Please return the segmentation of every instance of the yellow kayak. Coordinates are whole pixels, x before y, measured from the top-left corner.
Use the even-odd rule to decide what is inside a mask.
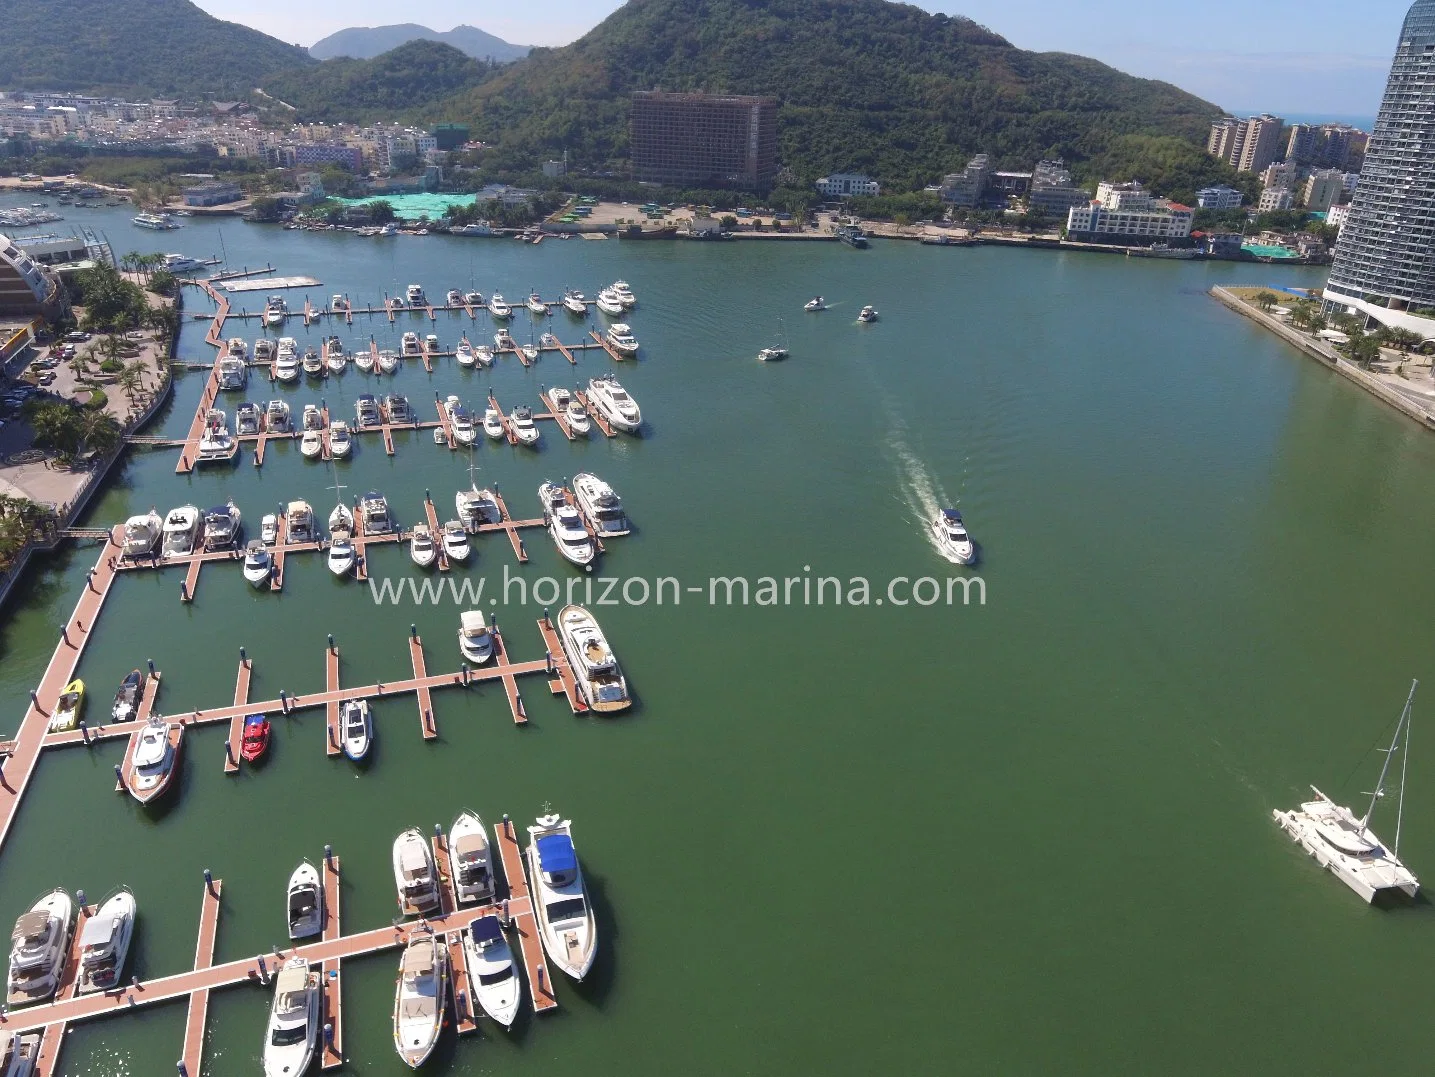
[[[49,731],[60,732],[74,729],[77,725],[83,707],[85,696],[85,687],[83,681],[76,679],[68,684],[57,703],[49,724]]]

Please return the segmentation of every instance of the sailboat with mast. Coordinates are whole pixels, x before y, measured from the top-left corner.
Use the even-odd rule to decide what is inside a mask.
[[[1312,784],[1317,799],[1290,811],[1272,811],[1276,822],[1317,861],[1369,903],[1401,893],[1413,899],[1420,888],[1417,877],[1400,861],[1398,851],[1402,821],[1412,706],[1419,680],[1413,682],[1377,781],[1364,817],[1357,817],[1350,808],[1337,804]],[[1400,791],[1396,815],[1394,844],[1388,848],[1369,827],[1377,802],[1385,795],[1385,784],[1395,752],[1402,750]]]

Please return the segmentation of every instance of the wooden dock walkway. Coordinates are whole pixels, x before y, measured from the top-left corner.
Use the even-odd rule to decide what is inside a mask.
[[[501,522],[495,525],[483,525],[478,529],[479,533],[488,530],[503,528],[506,532],[519,563],[526,563],[528,559],[525,546],[516,531],[519,527],[532,526],[536,521],[514,521],[501,494],[495,489],[493,493],[495,503],[500,512]],[[538,520],[536,525],[547,527],[546,522]]]
[[[448,557],[442,542],[443,532],[431,497],[426,496],[424,503],[427,523],[435,543],[437,566],[441,572],[449,572],[451,568]]]
[[[616,436],[616,432],[606,418],[599,413],[585,393],[580,389],[575,389],[574,395],[585,410],[593,422],[606,437],[612,438]]]
[[[525,967],[534,1013],[541,1013],[558,1007],[553,985],[547,974],[542,947],[523,865],[523,857],[517,841],[516,829],[511,819],[506,816],[495,830],[509,896],[505,904],[509,917],[519,936],[521,954]]]
[[[409,649],[416,687],[417,702],[423,738],[427,740],[435,739],[438,735],[429,686],[422,640],[417,634],[411,633],[409,639]]]
[[[630,357],[620,352],[615,348],[603,337],[595,331],[590,331],[589,334],[597,344],[601,346],[614,361],[627,361]]]
[[[550,688],[557,695],[560,691],[567,697],[570,707],[575,714],[586,714],[589,709],[578,690],[575,677],[570,666],[566,660],[562,645],[550,617],[546,615],[537,622],[548,655],[554,662],[554,676],[550,683]]]
[[[201,987],[190,994],[182,1057],[184,1072],[195,1077],[201,1075],[201,1063],[210,994],[210,987]],[[216,940],[220,906],[221,880],[216,879],[205,885],[194,967],[197,972],[212,968]]]
[[[445,939],[449,958],[455,1033],[461,1036],[476,1032],[478,1028],[475,1011],[476,1004],[462,939],[462,931],[448,932]]]
[[[238,713],[231,718],[225,749],[224,773],[236,773],[240,769],[244,714]],[[235,708],[244,707],[248,702],[250,681],[252,674],[252,662],[245,657],[241,657],[237,677],[233,703]]]
[[[339,679],[340,657],[338,647],[326,648],[325,655],[326,683],[326,693],[332,697],[326,704],[326,754],[331,757],[341,754],[342,734],[339,695],[340,688]]]
[[[505,674],[501,678],[514,723],[520,726],[528,722],[515,676]],[[494,660],[501,668],[510,665],[501,632],[495,623],[490,633],[493,641]]]
[[[67,1026],[66,1022],[58,1022],[44,1027],[34,1071],[34,1077],[53,1077],[58,1070],[58,1062]]]
[[[333,1069],[343,1063],[343,1023],[342,1019],[341,958],[336,956],[321,963],[320,968],[322,994],[321,1027],[326,1029],[321,1042],[322,1069]],[[331,943],[342,938],[341,911],[341,866],[339,857],[331,855],[324,858],[321,869],[324,890],[325,912],[322,941]]]

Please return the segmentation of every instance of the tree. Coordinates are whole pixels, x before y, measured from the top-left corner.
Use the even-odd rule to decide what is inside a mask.
[[[132,408],[135,397],[143,385],[143,366],[137,361],[124,367],[119,373],[116,379],[116,385],[125,395]]]
[[[1254,301],[1256,306],[1264,312],[1269,312],[1276,304],[1279,298],[1269,291],[1262,291],[1255,296]]]
[[[384,200],[376,200],[365,204],[371,219],[374,223],[383,224],[395,221],[396,213],[391,203]]]
[[[1345,347],[1346,353],[1351,360],[1366,369],[1381,356],[1379,343],[1374,335],[1360,333],[1351,337]]]

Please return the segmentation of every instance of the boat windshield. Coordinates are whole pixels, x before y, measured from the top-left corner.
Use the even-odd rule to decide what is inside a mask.
[[[546,907],[547,916],[551,925],[564,921],[584,918],[586,911],[586,904],[582,896],[549,903]]]
[[[514,976],[512,965],[499,972],[479,974],[478,981],[481,986],[492,986],[512,980]]]
[[[289,1028],[275,1028],[271,1036],[271,1044],[278,1047],[295,1045],[307,1041],[308,1030],[306,1025],[297,1025]]]

